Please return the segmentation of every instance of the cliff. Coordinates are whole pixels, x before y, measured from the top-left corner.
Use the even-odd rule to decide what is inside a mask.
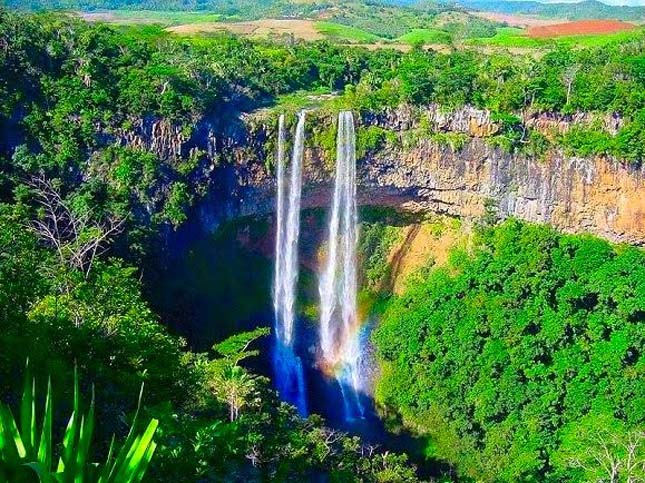
[[[434,212],[475,220],[491,210],[500,218],[512,216],[531,222],[547,223],[565,232],[589,232],[613,241],[645,245],[645,169],[632,167],[613,159],[568,157],[559,151],[551,151],[542,159],[507,152],[487,141],[499,129],[488,113],[468,107],[447,113],[432,105],[422,110],[403,107],[375,115],[367,115],[357,120],[358,135],[375,126],[383,137],[378,143],[359,150],[359,203],[366,205],[385,205],[418,212]],[[200,219],[207,229],[213,229],[223,220],[241,216],[271,213],[275,186],[271,169],[275,135],[275,116],[261,113],[236,119],[219,137],[203,126],[194,131],[199,134],[176,142],[148,137],[150,147],[158,146],[166,158],[170,153],[187,154],[199,149],[204,153],[210,188],[209,195],[197,206]],[[312,113],[309,119],[308,145],[306,151],[303,203],[305,207],[328,206],[333,176],[333,152],[323,149],[321,139],[333,140],[333,116],[329,113]],[[524,113],[521,122],[546,134],[565,131],[575,123],[600,122],[608,131],[615,131],[622,121],[612,116],[600,118],[584,114],[568,117]],[[460,134],[460,141],[456,147],[437,139],[432,133]],[[152,126],[150,131],[173,132],[170,126]]]
[[[393,187],[408,193],[408,201],[401,204],[410,208],[434,211],[460,217],[472,218],[481,217],[489,206],[502,218],[512,216],[528,221],[548,223],[561,230],[571,232],[590,232],[611,240],[645,245],[645,179],[642,171],[632,171],[618,163],[603,159],[577,159],[556,155],[539,162],[522,156],[512,156],[491,148],[481,139],[473,138],[458,152],[424,140],[411,150],[376,153],[370,163],[363,164],[361,170],[363,185],[372,187],[381,186]]]

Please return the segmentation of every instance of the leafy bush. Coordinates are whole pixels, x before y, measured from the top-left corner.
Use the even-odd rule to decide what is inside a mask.
[[[642,165],[645,159],[645,109],[638,112],[633,120],[627,123],[619,131],[614,142],[614,154],[620,159],[626,160],[632,164],[638,166]]]
[[[177,182],[171,185],[167,201],[164,207],[163,217],[169,221],[172,225],[176,227],[182,224],[187,218],[186,210],[190,204],[191,198],[186,183],[182,182]]]
[[[548,153],[552,146],[551,142],[541,133],[535,130],[530,130],[529,133],[528,138],[525,143],[520,148],[522,153],[535,159],[542,160]]]
[[[369,153],[377,150],[385,146],[383,145],[396,143],[396,134],[386,129],[376,126],[368,126],[364,127],[358,127],[356,134],[356,147],[357,157],[360,159]]]
[[[53,440],[53,401],[51,380],[48,384],[42,421],[39,427],[36,411],[36,379],[31,377],[27,366],[21,404],[19,424],[14,420],[10,407],[0,403],[0,477],[14,481],[29,481],[29,473],[45,483],[60,481],[78,481],[104,483],[134,483],[142,480],[156,448],[153,438],[158,424],[158,420],[152,419],[143,432],[135,431],[138,409],[126,439],[118,450],[112,437],[105,464],[97,464],[90,461],[95,422],[94,394],[87,413],[81,412],[81,407],[78,374],[74,373],[73,411],[65,428],[58,463],[54,468],[55,446]],[[142,385],[139,403],[143,392]]]
[[[612,149],[612,138],[610,134],[598,128],[573,126],[567,133],[563,135],[560,142],[565,148],[565,152],[572,155],[587,157],[598,155],[606,155],[611,153]]]
[[[361,258],[361,266],[365,281],[361,285],[366,287],[371,290],[378,291],[388,275],[390,267],[388,262],[391,249],[401,237],[401,229],[381,222],[362,222],[360,228],[360,237],[358,251]]]

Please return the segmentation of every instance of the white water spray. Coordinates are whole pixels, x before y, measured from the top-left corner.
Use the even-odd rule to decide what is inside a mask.
[[[326,264],[320,279],[319,290],[321,304],[320,341],[324,365],[336,375],[342,390],[347,419],[364,413],[359,398],[361,389],[360,366],[361,347],[360,340],[360,324],[357,311],[357,271],[356,248],[358,237],[358,221],[356,195],[356,160],[354,122],[352,112],[341,112],[338,119],[337,152],[335,182],[329,226],[328,250]]]
[[[296,292],[298,279],[298,241],[300,226],[300,212],[302,181],[302,166],[304,150],[304,135],[305,113],[301,112],[297,123],[290,169],[289,189],[287,193],[286,184],[285,154],[286,134],[284,116],[280,116],[279,123],[277,162],[277,205],[276,214],[277,222],[275,251],[274,298],[275,329],[276,345],[273,358],[277,389],[283,398],[294,403],[302,416],[307,414],[303,366],[300,358],[295,355],[293,344],[294,338]]]
[[[275,265],[273,287],[273,299],[275,319],[275,331],[277,339],[283,339],[283,317],[282,317],[284,298],[283,299],[284,259],[283,249],[285,233],[284,215],[285,205],[284,199],[285,195],[285,148],[286,136],[284,115],[280,115],[279,119],[278,132],[277,168],[276,179],[277,189],[276,224]]]

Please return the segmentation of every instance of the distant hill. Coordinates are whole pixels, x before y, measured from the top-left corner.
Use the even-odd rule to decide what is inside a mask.
[[[575,20],[580,19],[615,19],[636,21],[645,20],[645,7],[618,6],[608,5],[596,0],[588,0],[578,3],[542,3],[535,1],[475,0],[451,0],[444,3],[448,5],[457,5],[468,9],[503,13],[508,14],[522,14]]]
[[[453,8],[446,5],[440,5],[438,1],[433,0],[411,1],[407,4],[386,0],[0,0],[0,4],[13,9],[32,10],[77,10],[89,12],[100,10],[140,10],[163,11],[206,11],[220,14],[226,16],[236,16],[244,18],[260,18],[270,16],[294,17],[315,16],[320,12],[332,10],[347,10],[368,9],[381,11],[389,9],[422,11],[435,13]]]
[[[98,10],[156,10],[179,11],[215,11],[225,14],[234,15],[242,11],[258,11],[263,12],[290,2],[278,0],[0,0],[6,6],[12,8],[30,10],[59,9],[68,9],[89,11]]]
[[[435,10],[446,9],[445,5],[440,7],[438,1],[432,0],[405,0],[401,2],[388,0],[252,0],[0,0],[0,4],[11,8],[27,10],[62,9],[69,9],[86,11],[105,10],[142,10],[165,11],[208,11],[220,13],[226,15],[241,15],[248,16],[251,12],[256,16],[261,16],[269,12],[273,13],[296,14],[300,12],[313,12],[328,9],[332,7],[341,8],[349,4],[359,3],[374,8],[388,7],[393,8],[408,6],[424,10],[434,9]]]
[[[63,9],[90,12],[118,11],[122,13],[132,12],[138,18],[145,17],[145,10],[157,13],[206,12],[218,15],[221,21],[244,21],[268,19],[301,19],[335,23],[354,28],[384,39],[397,39],[413,31],[420,31],[425,38],[438,28],[447,36],[455,35],[461,38],[490,37],[495,35],[499,23],[468,14],[463,8],[439,3],[433,0],[416,1],[407,5],[397,4],[387,0],[1,0],[7,7],[31,10]]]

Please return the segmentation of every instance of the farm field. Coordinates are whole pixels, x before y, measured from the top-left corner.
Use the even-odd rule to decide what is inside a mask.
[[[606,33],[590,34],[565,35],[550,37],[533,37],[524,29],[508,27],[498,29],[497,35],[490,38],[483,38],[473,39],[467,42],[469,45],[476,46],[498,47],[511,48],[543,48],[556,45],[575,47],[582,47],[601,46],[633,39],[645,37],[645,28],[641,27],[628,30]]]
[[[449,31],[451,15],[438,15],[437,22],[441,25],[431,28],[412,28],[395,39],[386,38],[358,27],[327,20],[307,19],[269,19],[238,21],[233,17],[226,17],[210,12],[184,12],[139,10],[129,11],[101,11],[78,14],[89,21],[123,24],[157,24],[178,35],[194,35],[224,32],[257,38],[289,37],[305,41],[328,40],[344,44],[359,44],[371,50],[387,48],[405,51],[415,45],[441,50],[452,45],[456,35],[454,31]],[[575,47],[600,46],[642,37],[645,31],[645,27],[618,21],[589,21],[563,22],[522,15],[512,15],[484,12],[470,12],[478,17],[495,22],[505,22],[511,26],[498,27],[491,36],[467,37],[462,39],[461,45],[471,48],[496,49],[542,49],[558,45]]]
[[[234,34],[256,38],[265,38],[285,36],[293,36],[293,38],[308,41],[327,39],[348,44],[358,43],[363,44],[373,44],[388,41],[358,28],[331,22],[293,19],[264,19],[262,20],[235,22],[201,22],[181,24],[168,27],[168,31],[181,35],[193,35],[203,33],[229,32]]]
[[[404,43],[412,45],[420,43],[427,44],[448,44],[451,40],[451,35],[445,31],[437,29],[414,29],[406,34],[398,38],[398,42]]]
[[[542,18],[528,15],[481,11],[470,11],[469,13],[474,16],[485,19],[506,24],[511,27],[526,27],[548,25],[560,22],[558,20]]]
[[[328,38],[347,42],[368,43],[382,41],[383,39],[377,35],[365,31],[359,28],[326,21],[314,22],[313,28],[323,35]]]
[[[266,19],[262,20],[237,22],[204,22],[190,23],[169,27],[168,30],[176,34],[185,35],[190,35],[223,32],[227,31],[239,35],[248,36],[256,38],[263,38],[287,35],[300,39],[310,41],[323,39],[324,35],[316,28],[315,22],[310,20],[280,19]]]
[[[144,10],[107,10],[103,11],[83,12],[77,12],[78,16],[88,21],[97,22],[104,22],[120,24],[130,24],[134,23],[147,24],[158,24],[166,26],[195,23],[217,22],[223,19],[222,15],[211,12],[162,11]]]
[[[637,27],[630,23],[612,20],[585,20],[579,21],[536,26],[530,26],[527,31],[528,36],[536,38],[547,38],[577,35],[608,34],[625,31],[633,30]]]

